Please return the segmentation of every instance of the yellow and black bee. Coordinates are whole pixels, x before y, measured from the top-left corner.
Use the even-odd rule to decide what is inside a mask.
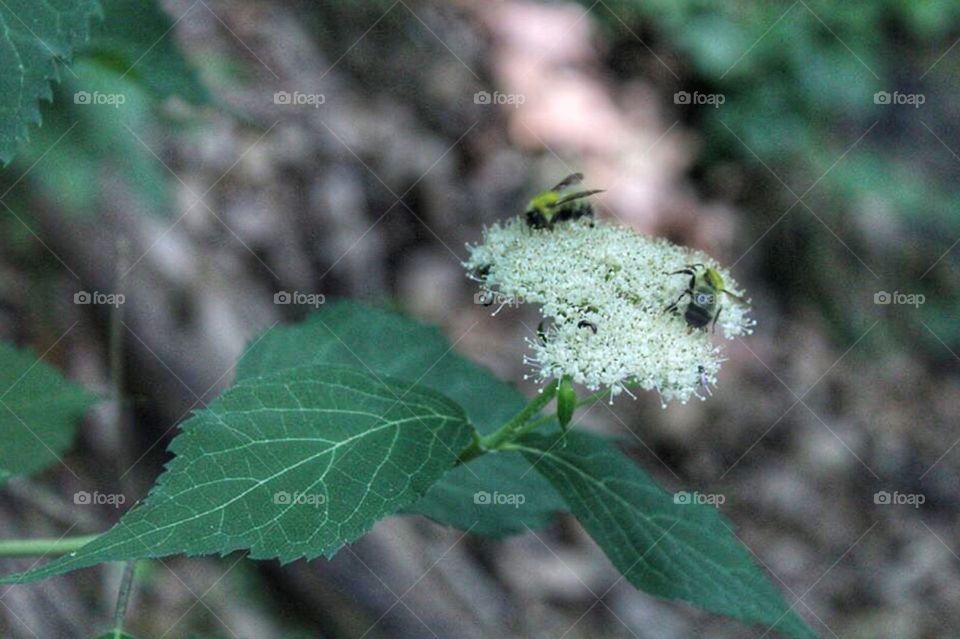
[[[690,281],[686,290],[679,296],[677,300],[666,308],[665,312],[671,312],[678,313],[679,309],[678,305],[683,298],[689,296],[690,300],[684,312],[684,318],[690,328],[706,330],[708,324],[712,324],[712,328],[714,332],[722,307],[719,303],[719,294],[723,293],[739,301],[744,302],[742,298],[725,289],[723,279],[718,271],[701,263],[687,265],[682,269],[667,274],[672,275],[681,274],[690,275]]]
[[[583,198],[603,191],[601,190],[586,190],[576,191],[575,187],[583,181],[583,173],[575,173],[568,176],[554,187],[537,195],[529,201],[526,212],[526,221],[529,226],[536,229],[552,229],[555,224],[560,222],[594,216],[591,204]]]

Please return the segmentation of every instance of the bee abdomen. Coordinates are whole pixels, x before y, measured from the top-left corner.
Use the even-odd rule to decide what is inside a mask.
[[[688,325],[694,328],[702,328],[706,326],[712,318],[710,311],[691,302],[687,307],[685,312],[684,317]]]
[[[563,209],[558,210],[554,216],[554,222],[558,222],[579,219],[593,216],[593,210],[591,204],[584,202],[576,202],[566,205]]]

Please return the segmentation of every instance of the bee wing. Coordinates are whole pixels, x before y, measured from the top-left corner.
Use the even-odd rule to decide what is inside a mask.
[[[573,185],[581,183],[583,179],[583,173],[578,172],[569,175],[550,190],[553,191],[560,191]]]
[[[746,303],[745,299],[741,296],[734,294],[729,291],[723,288],[722,292],[731,297],[737,300],[742,303]]]
[[[554,207],[559,206],[571,201],[582,198],[587,197],[594,194],[603,192],[602,188],[595,190],[590,190],[577,192],[566,196],[560,199],[555,203],[553,205]]]

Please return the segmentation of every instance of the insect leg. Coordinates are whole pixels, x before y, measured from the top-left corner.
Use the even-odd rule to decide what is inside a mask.
[[[722,307],[718,307],[717,311],[713,319],[712,326],[712,331],[715,335],[716,329],[716,324],[722,310]]]
[[[737,295],[730,292],[723,288],[722,292],[731,297],[737,300],[742,303],[746,303],[743,297]]]
[[[690,295],[692,299],[692,290],[685,290],[677,299],[674,303],[665,308],[663,312],[676,312],[678,309],[678,303],[682,300],[684,296]]]

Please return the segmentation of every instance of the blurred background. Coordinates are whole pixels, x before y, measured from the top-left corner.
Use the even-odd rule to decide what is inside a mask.
[[[915,639],[953,636],[960,625],[960,400],[958,307],[960,168],[960,5],[951,2],[839,4],[822,1],[713,3],[691,0],[586,0],[582,2],[373,0],[361,3],[170,0],[154,8],[107,0],[93,38],[69,66],[17,159],[0,174],[0,337],[31,348],[106,399],[89,413],[64,467],[5,485],[0,494],[0,534],[5,538],[101,532],[124,510],[76,505],[63,497],[89,486],[111,486],[139,499],[161,471],[176,424],[231,382],[233,363],[251,337],[281,321],[297,321],[311,308],[273,303],[277,291],[297,291],[388,304],[441,327],[458,350],[533,393],[522,357],[536,310],[509,308],[492,318],[462,271],[466,243],[479,241],[483,225],[520,213],[531,195],[580,170],[597,196],[598,215],[703,250],[729,266],[754,300],[755,335],[732,342],[712,399],[662,410],[653,394],[591,407],[582,427],[625,437],[639,463],[665,487],[724,495],[723,510],[788,600],[822,637]],[[143,637],[758,637],[763,632],[680,604],[656,600],[631,588],[573,520],[560,515],[550,527],[496,543],[412,517],[392,517],[330,562],[254,563],[237,556],[144,562],[129,616],[128,630]],[[2,637],[85,637],[109,624],[122,566],[106,566],[0,592]],[[124,294],[119,336],[124,404],[111,403],[110,307],[73,302],[78,291]],[[7,560],[3,573],[33,563]],[[116,460],[134,468],[121,480]]]

